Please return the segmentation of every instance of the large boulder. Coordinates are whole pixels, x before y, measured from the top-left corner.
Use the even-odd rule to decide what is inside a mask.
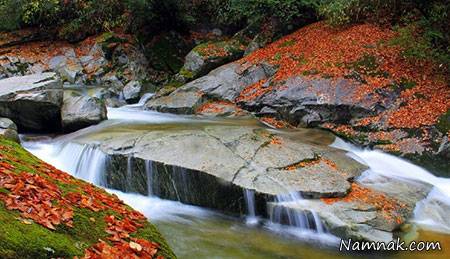
[[[55,73],[42,73],[25,76],[7,78],[0,81],[0,116],[8,118],[15,122],[20,130],[45,131],[54,131],[60,129],[61,125],[61,119],[60,112],[63,100],[63,91],[61,82]]]
[[[128,82],[123,89],[123,96],[126,102],[129,103],[134,103],[138,102],[141,96],[142,90],[142,86],[140,82],[136,81],[133,80],[133,81]]]
[[[61,112],[62,120],[62,126],[64,131],[75,131],[79,129],[100,123],[102,121],[107,119],[107,112],[106,107],[104,102],[99,99],[94,97],[84,96],[72,96],[74,95],[65,97]]]
[[[251,189],[270,200],[276,196],[291,192],[299,192],[306,197],[314,198],[327,197],[343,197],[350,191],[352,179],[361,174],[367,167],[346,156],[344,152],[325,146],[314,145],[305,141],[291,139],[258,127],[257,126],[212,126],[187,128],[159,127],[153,129],[149,128],[141,133],[137,131],[130,134],[123,132],[99,136],[95,142],[100,144],[100,149],[111,156],[110,167],[107,171],[108,187],[134,192],[148,194],[148,176],[145,172],[145,161],[151,161],[156,169],[152,183],[155,194],[164,198],[179,200],[187,203],[219,209],[228,212],[241,212],[239,206],[242,202],[241,197],[244,189]],[[183,179],[172,183],[172,179]],[[261,207],[265,207],[265,202]]]
[[[240,92],[246,87],[273,75],[275,71],[273,67],[264,64],[250,67],[244,69],[239,63],[230,63],[214,70],[207,75],[191,82],[179,88],[167,96],[162,96],[158,98],[152,99],[146,104],[146,109],[155,110],[162,112],[166,112],[184,114],[193,114],[197,108],[203,104],[209,99],[222,100],[232,102],[238,97]]]
[[[0,118],[0,136],[4,137],[4,138],[12,140],[18,142],[20,142],[19,137],[17,131],[17,127],[14,123],[14,122],[9,119],[5,118]]]
[[[294,125],[309,126],[316,126],[321,123],[328,122],[348,123],[353,119],[361,118],[375,115],[392,105],[397,95],[394,90],[389,89],[372,92],[365,92],[362,88],[361,84],[351,80],[342,78],[335,79],[317,78],[310,78],[298,76],[290,78],[284,82],[272,82],[271,90],[255,98],[245,99],[238,104],[248,109],[256,112],[262,115],[272,115],[274,110],[276,115],[288,121]]]

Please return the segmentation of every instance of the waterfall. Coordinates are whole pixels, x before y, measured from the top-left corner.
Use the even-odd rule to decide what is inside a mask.
[[[429,229],[441,232],[450,233],[450,220],[448,216],[450,213],[450,179],[436,176],[424,169],[398,157],[381,152],[376,150],[360,149],[338,138],[331,146],[340,149],[347,151],[349,156],[369,166],[367,174],[372,175],[378,174],[390,178],[394,178],[402,180],[410,180],[417,181],[429,184],[433,186],[432,190],[425,199],[419,202],[416,206],[414,213],[414,217],[412,221]]]
[[[79,178],[100,186],[105,186],[106,182],[104,174],[107,162],[107,155],[100,150],[96,145],[90,144],[81,145],[76,143],[70,142],[58,145],[45,143],[30,144],[26,146],[28,150],[48,163]]]
[[[154,93],[145,93],[140,99],[138,103],[137,102],[136,106],[141,107],[145,105],[150,98],[154,96]]]
[[[96,185],[105,186],[106,182],[104,178],[104,173],[106,165],[106,161],[107,156],[94,145],[84,145],[78,159],[78,163],[75,172],[72,174],[75,176],[83,179]],[[72,149],[65,148],[70,154]]]
[[[246,224],[250,225],[254,225],[258,224],[258,218],[256,217],[255,200],[255,192],[254,190],[244,189],[244,196],[246,205],[247,213],[246,220]]]
[[[148,195],[149,197],[154,195],[153,188],[152,189],[153,181],[153,161],[149,160],[145,160],[145,169],[147,181],[147,189]]]
[[[126,180],[126,187],[128,192],[131,192],[132,188],[133,190],[132,180],[133,160],[132,162],[133,157],[130,153],[127,158],[127,163]]]
[[[269,212],[271,223],[290,225],[299,228],[303,230],[307,230],[315,232],[319,234],[323,234],[327,232],[321,221],[321,220],[317,213],[313,211],[304,211],[294,210],[287,207],[283,206],[283,204],[290,203],[294,203],[301,202],[303,199],[298,192],[293,192],[288,194],[276,196],[276,202],[271,208]]]

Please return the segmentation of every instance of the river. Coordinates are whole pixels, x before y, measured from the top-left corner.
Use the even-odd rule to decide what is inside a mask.
[[[429,253],[403,253],[384,255],[369,254],[371,255],[342,254],[337,251],[339,239],[323,231],[313,231],[304,228],[279,225],[264,219],[255,218],[250,209],[246,218],[231,217],[208,209],[187,205],[174,201],[164,200],[154,196],[148,196],[111,190],[128,204],[146,215],[160,230],[179,258],[349,258],[353,257],[374,258],[383,258],[387,256],[395,258],[447,258],[450,250],[450,218],[443,207],[450,207],[450,180],[438,177],[423,169],[399,158],[377,151],[360,149],[319,130],[310,130],[300,129],[283,132],[293,138],[302,138],[313,143],[331,146],[348,151],[348,155],[371,167],[361,176],[363,181],[375,181],[379,178],[395,178],[403,181],[418,180],[432,185],[433,189],[427,198],[417,204],[414,217],[411,221],[411,229],[405,239],[410,240],[415,239],[440,240],[444,251]],[[98,185],[103,186],[104,162],[107,157],[95,148],[95,136],[115,133],[120,132],[136,133],[156,128],[198,127],[205,124],[226,125],[241,125],[246,124],[261,127],[265,127],[251,119],[209,119],[142,111],[140,104],[118,108],[108,108],[109,121],[63,136],[22,136],[23,146],[43,160],[65,171]],[[84,146],[76,143],[78,139],[87,139],[92,141],[92,146]],[[247,193],[247,206],[251,208],[251,193]]]

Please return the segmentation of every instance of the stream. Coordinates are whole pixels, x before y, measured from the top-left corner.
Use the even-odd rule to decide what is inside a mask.
[[[271,220],[258,218],[252,208],[255,194],[248,190],[245,195],[247,207],[247,216],[241,218],[229,216],[209,209],[183,204],[179,202],[161,199],[153,195],[146,196],[107,189],[117,195],[128,204],[148,217],[158,228],[165,237],[179,258],[347,258],[351,257],[376,258],[384,258],[386,255],[360,255],[339,253],[337,247],[340,239],[327,233],[314,213],[308,216],[302,215],[292,215],[294,224],[288,226],[278,225],[275,214]],[[97,125],[64,136],[50,136],[28,135],[21,136],[23,146],[38,157],[60,169],[100,186],[105,186],[104,166],[108,157],[95,147],[96,137],[121,132],[134,133],[144,132],[154,128],[173,128],[198,127],[205,125],[248,125],[266,127],[252,119],[215,119],[173,115],[141,110],[141,106],[150,95],[146,95],[140,103],[119,108],[108,108],[108,120]],[[400,253],[387,256],[394,258],[444,258],[450,247],[450,219],[443,208],[450,208],[450,179],[440,178],[423,169],[397,157],[378,151],[360,149],[339,139],[335,139],[331,134],[317,130],[298,129],[281,132],[292,138],[301,138],[315,144],[326,145],[348,151],[348,155],[370,167],[361,177],[361,181],[374,182],[392,178],[399,179],[403,181],[418,180],[432,185],[432,190],[427,198],[417,204],[411,224],[411,230],[404,239],[440,240],[444,251],[429,253]],[[146,164],[147,179],[152,180],[151,165]],[[89,142],[91,144],[80,144],[79,139],[84,139],[83,143]],[[156,192],[149,187],[149,194]]]

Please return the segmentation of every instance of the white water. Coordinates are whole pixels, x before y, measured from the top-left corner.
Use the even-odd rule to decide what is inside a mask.
[[[161,199],[156,197],[152,197],[131,193],[126,193],[115,190],[107,189],[108,192],[115,194],[127,204],[144,214],[149,219],[152,221],[171,221],[189,223],[189,217],[205,218],[216,214],[215,213],[206,209],[188,205],[179,202]]]
[[[152,185],[153,187],[153,161],[147,160],[145,160],[145,169],[147,180],[147,190],[148,196],[153,196],[154,192],[153,189]]]
[[[56,145],[49,143],[35,143],[25,142],[24,147],[38,157],[50,164],[61,170],[68,172],[72,175],[85,180],[99,186],[105,186],[104,172],[107,161],[107,156],[94,145],[83,145],[70,142],[60,145]]]
[[[410,180],[427,183],[433,186],[432,191],[428,194],[427,198],[418,203],[414,212],[414,217],[412,221],[425,228],[440,232],[450,233],[450,179],[435,176],[424,169],[398,157],[375,150],[361,149],[356,147],[338,138],[331,146],[340,149],[348,151],[351,157],[369,166],[368,175],[381,175],[390,178],[400,179],[406,181]]]
[[[275,205],[269,213],[271,222],[281,224],[287,224],[305,230],[320,234],[326,233],[326,230],[322,223],[320,218],[316,212],[312,211],[303,211],[303,212],[291,210],[284,206],[279,206]],[[286,195],[277,195],[276,200],[277,203],[300,203],[303,199],[299,193],[294,192]]]
[[[149,99],[155,95],[154,93],[145,93],[140,99],[138,103],[134,104],[127,105],[127,107],[142,108]]]
[[[244,196],[247,209],[246,224],[249,225],[257,225],[259,221],[259,220],[256,215],[255,200],[255,192],[254,190],[244,189]]]

